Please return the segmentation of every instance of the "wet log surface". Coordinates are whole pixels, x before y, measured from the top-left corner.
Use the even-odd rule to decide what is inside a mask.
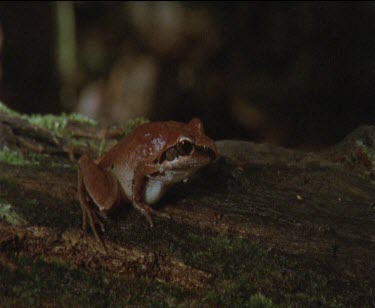
[[[290,304],[294,306],[375,306],[375,205],[374,162],[375,127],[361,127],[336,146],[319,153],[306,153],[264,144],[227,140],[216,142],[222,158],[218,162],[202,171],[187,183],[175,186],[156,207],[161,211],[170,214],[171,219],[154,217],[155,225],[151,230],[144,218],[129,206],[124,205],[115,210],[106,222],[106,231],[102,236],[108,248],[108,254],[103,253],[92,234],[81,231],[81,212],[76,195],[76,163],[68,159],[93,150],[81,145],[74,147],[66,140],[15,116],[0,114],[0,145],[33,160],[17,163],[4,159],[0,164],[0,294],[4,305],[36,306],[97,305],[146,305],[162,303],[168,305],[251,305],[260,304],[267,306]],[[90,132],[94,129],[82,124],[80,128]]]

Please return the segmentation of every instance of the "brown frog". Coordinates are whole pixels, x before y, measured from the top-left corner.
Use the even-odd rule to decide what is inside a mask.
[[[218,153],[214,141],[205,135],[202,122],[196,117],[188,123],[183,123],[171,121],[146,123],[139,126],[129,135],[100,157],[94,160],[86,155],[82,156],[79,161],[78,184],[78,193],[83,215],[83,228],[86,229],[87,219],[97,239],[101,242],[95,226],[97,222],[103,229],[103,225],[98,216],[98,212],[104,214],[121,202],[131,203],[135,209],[145,216],[151,226],[153,226],[151,214],[161,215],[149,206],[159,201],[168,189],[176,183],[186,180],[199,169],[209,164],[218,157]]]

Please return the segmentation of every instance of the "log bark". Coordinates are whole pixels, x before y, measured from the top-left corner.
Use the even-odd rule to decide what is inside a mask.
[[[102,235],[109,252],[104,253],[91,233],[81,231],[81,212],[76,194],[76,158],[85,152],[95,153],[96,147],[86,147],[82,140],[92,145],[101,141],[90,138],[97,133],[102,132],[101,128],[79,123],[69,123],[66,128],[69,134],[63,137],[31,124],[18,116],[0,113],[0,147],[23,158],[20,162],[3,159],[0,165],[0,295],[5,306],[49,306],[86,305],[110,306],[163,304],[168,305],[245,305],[340,306],[369,307],[375,305],[375,206],[374,162],[375,127],[370,126],[359,128],[339,144],[320,153],[309,153],[286,149],[271,145],[229,140],[218,141],[217,145],[221,156],[220,160],[199,173],[187,183],[175,186],[158,205],[157,209],[170,215],[171,219],[155,217],[155,226],[151,230],[146,220],[129,206],[124,205],[115,210],[105,223],[107,229]],[[77,126],[81,131],[79,144],[74,144],[70,138],[77,135]],[[117,139],[109,138],[107,144],[112,145]]]

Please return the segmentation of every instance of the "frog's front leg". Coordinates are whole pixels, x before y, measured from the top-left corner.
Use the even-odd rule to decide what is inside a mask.
[[[78,184],[78,195],[83,215],[83,228],[86,229],[88,219],[91,228],[96,238],[104,245],[96,229],[96,224],[99,224],[103,230],[105,229],[98,215],[97,209],[102,213],[103,213],[109,210],[118,203],[120,197],[117,180],[113,174],[109,171],[101,169],[91,158],[84,154],[79,161]],[[96,205],[97,211],[95,208]]]
[[[141,214],[145,216],[151,227],[153,227],[153,222],[151,214],[162,217],[167,218],[171,217],[167,214],[161,213],[155,210],[148,204],[144,201],[145,195],[145,188],[147,179],[147,175],[149,175],[159,171],[159,169],[156,165],[150,164],[145,165],[141,165],[137,167],[134,173],[133,183],[132,188],[132,204],[134,208],[138,210]]]

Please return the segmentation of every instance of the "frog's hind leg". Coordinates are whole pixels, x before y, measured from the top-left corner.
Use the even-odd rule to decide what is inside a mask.
[[[88,222],[97,240],[104,246],[104,245],[96,229],[96,224],[99,224],[104,233],[104,225],[100,220],[98,211],[105,212],[113,207],[118,202],[119,198],[118,183],[114,175],[109,171],[102,169],[97,165],[86,155],[83,155],[79,161],[78,184],[78,195],[82,211],[83,219],[82,225],[83,229],[87,229],[87,224]]]
[[[102,231],[104,232],[104,225],[100,219],[99,219],[98,215],[92,207],[90,201],[87,191],[85,189],[84,184],[79,171],[78,180],[78,195],[80,204],[82,211],[82,228],[85,232],[87,229],[87,222],[89,222],[90,227],[94,235],[97,240],[101,245],[104,250],[106,250],[104,243],[98,233],[96,228],[96,224],[99,224]]]
[[[88,214],[87,213],[87,209],[90,207],[88,198],[86,190],[85,190],[83,182],[79,171],[78,174],[78,197],[82,212],[82,228],[83,230],[87,230],[87,218]]]

